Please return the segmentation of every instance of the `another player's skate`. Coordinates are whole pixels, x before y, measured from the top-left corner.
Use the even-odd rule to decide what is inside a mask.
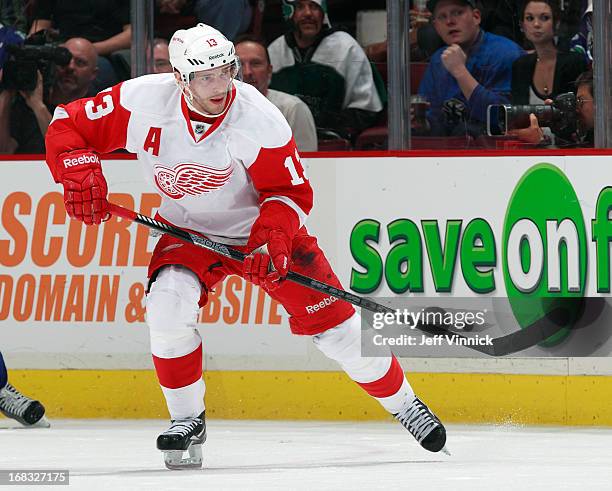
[[[415,397],[411,404],[407,405],[403,410],[393,416],[412,434],[422,447],[429,451],[434,452],[442,451],[450,455],[449,451],[445,448],[446,438],[446,430],[440,421],[426,405],[416,397]]]
[[[49,427],[48,421],[44,418],[45,408],[39,401],[31,399],[22,394],[15,388],[11,384],[7,384],[4,388],[0,389],[0,410],[6,417],[14,419],[23,425],[29,427],[35,426],[44,427]]]
[[[170,428],[160,435],[157,439],[157,448],[163,452],[165,464],[168,469],[178,470],[202,467],[202,445],[206,440],[205,412],[198,417],[176,420],[172,420]],[[188,456],[185,456],[185,452],[188,452]]]

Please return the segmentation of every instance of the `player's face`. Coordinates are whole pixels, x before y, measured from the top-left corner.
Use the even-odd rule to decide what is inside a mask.
[[[322,28],[324,16],[324,12],[320,6],[314,2],[309,0],[300,0],[296,5],[292,19],[296,26],[301,37],[309,38],[313,38],[318,35]]]
[[[545,3],[535,1],[527,4],[522,21],[522,27],[527,39],[536,45],[550,42],[554,39],[554,32],[553,17],[551,7]]]
[[[256,87],[264,96],[267,92],[272,72],[272,65],[268,63],[265,47],[257,43],[247,41],[238,44],[235,48],[241,64],[243,81]]]
[[[223,111],[233,79],[236,74],[236,69],[235,65],[227,65],[210,70],[195,72],[191,81],[189,82],[188,87],[194,98],[193,102],[197,109],[209,114],[218,114]]]
[[[591,93],[588,85],[580,85],[577,89],[576,95],[577,97],[577,104],[576,108],[577,110],[579,123],[582,130],[587,131],[594,128],[594,105],[593,96]]]
[[[436,4],[435,11],[433,15],[435,29],[443,40],[448,45],[457,44],[463,48],[468,47],[475,41],[479,31],[481,18],[479,10],[472,8],[457,0],[442,0]]]

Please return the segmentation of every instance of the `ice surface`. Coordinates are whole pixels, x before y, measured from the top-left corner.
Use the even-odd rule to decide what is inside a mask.
[[[246,421],[208,420],[208,440],[204,446],[204,468],[196,471],[170,471],[165,469],[161,453],[155,449],[155,437],[168,426],[166,421],[136,420],[54,420],[50,429],[23,429],[3,418],[0,422],[0,469],[70,469],[70,489],[97,490],[259,490],[381,489],[392,490],[538,490],[559,489],[612,490],[612,429],[582,428],[542,428],[507,426],[448,426],[448,446],[453,456],[430,453],[420,448],[406,430],[396,423],[360,423]]]

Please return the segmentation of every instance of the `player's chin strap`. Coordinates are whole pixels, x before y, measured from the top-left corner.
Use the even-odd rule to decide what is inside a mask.
[[[491,340],[491,345],[473,345],[466,341],[465,346],[471,349],[490,356],[503,356],[524,350],[550,337],[565,327],[563,311],[562,307],[557,307],[546,316],[539,319],[526,328]],[[202,236],[162,222],[109,202],[109,211],[114,215],[137,223],[210,251],[239,262],[243,262],[247,254]],[[322,293],[335,297],[372,312],[395,314],[395,310],[368,299],[353,294],[293,271],[289,271],[285,279]],[[444,327],[428,324],[416,324],[415,328],[427,334],[448,334],[458,339],[464,339],[469,341],[470,337],[454,332],[450,332]]]

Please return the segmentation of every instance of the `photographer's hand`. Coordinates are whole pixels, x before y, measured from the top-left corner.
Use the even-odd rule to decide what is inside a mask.
[[[508,131],[508,135],[514,137],[523,142],[531,144],[540,144],[544,138],[544,134],[542,129],[539,125],[538,119],[532,112],[529,117],[530,117],[530,127],[524,128]]]
[[[18,147],[18,142],[12,137],[10,129],[10,122],[11,106],[14,95],[14,90],[2,90],[0,93],[0,153],[13,154]]]
[[[20,90],[19,92],[35,115],[41,133],[44,137],[52,118],[52,116],[45,104],[43,98],[43,79],[40,71],[37,71],[37,85],[33,91],[26,91]]]
[[[29,108],[34,111],[42,105],[44,105],[43,100],[43,80],[40,71],[37,71],[37,83],[35,88],[31,91],[20,90],[19,93],[24,99]]]

